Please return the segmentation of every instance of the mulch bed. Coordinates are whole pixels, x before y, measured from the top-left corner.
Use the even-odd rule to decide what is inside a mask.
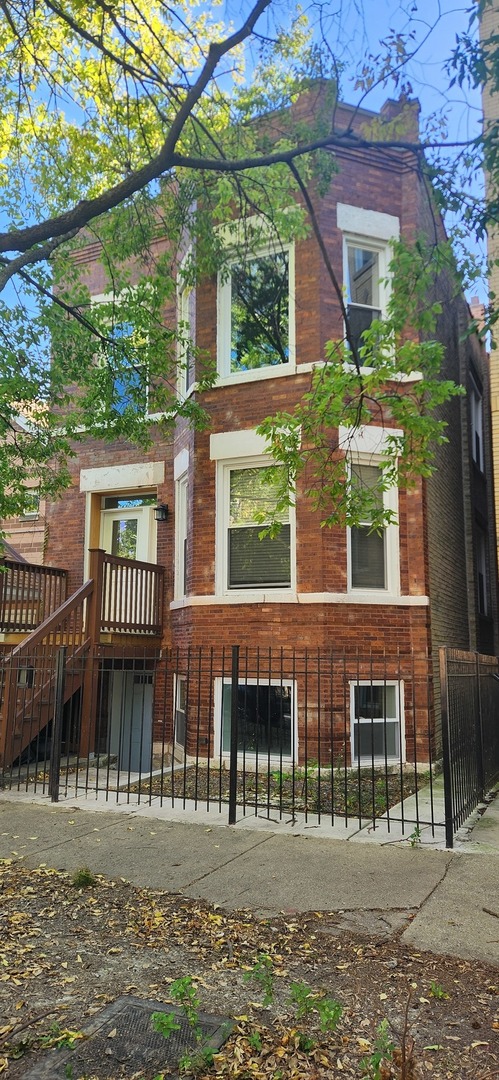
[[[387,810],[415,792],[416,779],[413,773],[380,775],[365,769],[357,771],[324,770],[318,777],[316,769],[308,776],[298,769],[294,772],[238,771],[237,782],[237,803],[247,807],[264,808],[269,807],[288,814],[308,812],[355,818],[381,817]],[[146,778],[126,789],[146,796],[194,800],[206,804],[208,800],[214,803],[229,801],[229,770],[222,767],[189,766]],[[417,777],[419,790],[429,782],[426,774]]]

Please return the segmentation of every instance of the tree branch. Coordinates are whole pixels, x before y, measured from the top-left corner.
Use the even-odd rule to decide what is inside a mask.
[[[112,209],[162,175],[173,167],[174,150],[183,129],[193,110],[213,76],[220,59],[250,36],[259,17],[270,4],[272,0],[258,0],[242,27],[224,40],[210,45],[207,58],[197,79],[188,92],[174,119],[161,149],[153,159],[119,183],[93,199],[81,201],[71,210],[33,226],[0,234],[0,252],[13,251],[22,252],[52,237],[59,236],[75,228],[80,229],[92,219]]]

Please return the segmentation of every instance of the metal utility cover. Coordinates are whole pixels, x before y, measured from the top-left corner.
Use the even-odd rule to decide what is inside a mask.
[[[100,1011],[83,1031],[86,1039],[77,1042],[73,1050],[50,1050],[45,1059],[25,1073],[26,1080],[66,1080],[69,1065],[71,1076],[98,1075],[101,1080],[115,1080],[136,1074],[138,1070],[150,1070],[152,1074],[166,1067],[175,1067],[182,1055],[196,1047],[196,1039],[191,1027],[180,1009],[172,1005],[125,995]],[[201,1046],[217,1050],[230,1034],[232,1023],[229,1018],[199,1013],[198,1018],[203,1035]],[[180,1028],[166,1039],[154,1030],[150,1016],[155,1012],[173,1013]]]

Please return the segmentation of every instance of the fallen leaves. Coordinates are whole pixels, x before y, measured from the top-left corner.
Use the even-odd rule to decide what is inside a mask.
[[[8,1080],[19,1080],[26,1073],[26,1061],[15,1059],[20,1053],[38,1054],[47,1024],[40,1011],[50,1005],[50,1015],[60,1018],[60,1038],[74,1038],[102,1005],[125,991],[164,1001],[171,981],[181,974],[192,974],[205,1011],[238,1014],[237,1028],[200,1080],[216,1077],[270,1080],[278,1075],[285,1080],[360,1080],[359,1061],[372,1052],[378,1025],[385,1016],[398,1027],[409,984],[414,989],[409,1020],[422,1077],[437,1080],[476,1080],[480,1076],[499,1077],[499,985],[495,971],[474,964],[407,951],[395,938],[383,942],[340,931],[338,914],[323,912],[301,916],[289,910],[280,917],[260,920],[248,911],[226,912],[219,906],[97,878],[89,887],[75,891],[68,876],[45,866],[32,870],[9,859],[0,861],[1,906],[0,921],[0,1074],[9,1067]],[[295,979],[303,979],[315,990],[323,989],[343,1004],[343,1016],[337,1032],[326,1037],[307,1020],[304,1030],[314,1043],[307,1048],[289,1009],[289,988]],[[244,974],[262,953],[271,957],[274,1001],[265,1011],[256,999],[260,989],[244,985]],[[452,989],[452,1001],[435,1001],[429,989],[432,983]],[[101,1063],[95,1070],[97,1080],[109,1076]],[[388,1080],[399,1080],[393,1069]]]

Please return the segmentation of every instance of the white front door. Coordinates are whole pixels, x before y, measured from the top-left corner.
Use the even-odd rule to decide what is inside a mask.
[[[102,498],[100,541],[100,546],[108,553],[119,557],[148,562],[156,562],[156,523],[154,519],[154,506],[156,502],[156,495],[131,495],[126,497],[112,496]]]

